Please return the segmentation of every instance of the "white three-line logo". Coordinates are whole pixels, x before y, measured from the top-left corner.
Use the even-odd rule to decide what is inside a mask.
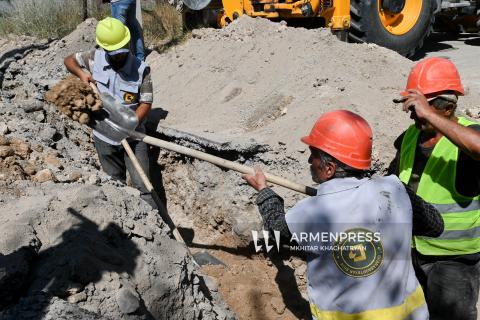
[[[257,253],[262,250],[262,245],[260,244],[259,246],[258,241],[258,231],[253,230],[252,233],[253,240],[255,248],[255,250]],[[263,235],[266,249],[267,253],[273,248],[273,245],[269,245],[269,231],[265,230],[262,230]],[[277,251],[279,251],[280,247],[280,231],[278,231],[274,230],[274,234]]]

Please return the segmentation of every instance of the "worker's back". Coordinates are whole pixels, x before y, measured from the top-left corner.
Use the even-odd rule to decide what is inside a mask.
[[[305,248],[308,253],[308,285],[312,314],[319,319],[344,319],[345,314],[357,314],[355,319],[381,320],[396,319],[411,319],[420,320],[427,319],[428,315],[422,291],[415,276],[411,261],[412,213],[411,203],[403,185],[395,175],[376,179],[336,178],[320,185],[317,196],[303,200],[287,213],[286,218],[290,230],[301,246],[310,246]]]

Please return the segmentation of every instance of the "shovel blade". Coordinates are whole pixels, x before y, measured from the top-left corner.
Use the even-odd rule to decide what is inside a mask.
[[[124,139],[130,136],[130,134],[138,125],[138,119],[134,111],[123,105],[110,95],[102,92],[100,95],[102,102],[102,108],[100,111],[94,112],[90,126],[93,129],[110,139],[116,142],[120,142]]]

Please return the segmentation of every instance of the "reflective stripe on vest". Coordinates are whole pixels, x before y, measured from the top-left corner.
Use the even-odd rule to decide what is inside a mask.
[[[428,160],[419,182],[417,194],[425,200],[433,205],[441,212],[445,225],[445,230],[439,238],[415,237],[415,245],[418,251],[425,255],[460,255],[480,252],[480,196],[474,197],[466,197],[459,194],[456,190],[456,172],[459,150],[447,137],[442,137],[435,146],[431,155]],[[406,132],[402,142],[400,158],[400,180],[407,184],[411,177],[420,130],[413,125]],[[460,116],[458,120],[459,125],[468,126],[476,123]]]
[[[406,298],[404,302],[400,305],[388,308],[364,311],[359,313],[346,313],[338,311],[321,311],[315,304],[311,304],[310,307],[312,315],[316,320],[379,320],[396,319],[394,320],[408,319],[414,311],[422,307],[425,307],[425,300],[423,292],[419,285],[414,292]]]

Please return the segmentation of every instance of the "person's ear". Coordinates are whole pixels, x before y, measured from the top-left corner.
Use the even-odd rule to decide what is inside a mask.
[[[324,168],[325,171],[324,172],[327,179],[328,180],[334,177],[336,172],[337,166],[338,165],[334,162],[328,161],[330,162],[327,162]]]
[[[455,107],[453,103],[448,103],[446,107],[445,106],[444,115],[449,118],[453,116],[455,111]]]

